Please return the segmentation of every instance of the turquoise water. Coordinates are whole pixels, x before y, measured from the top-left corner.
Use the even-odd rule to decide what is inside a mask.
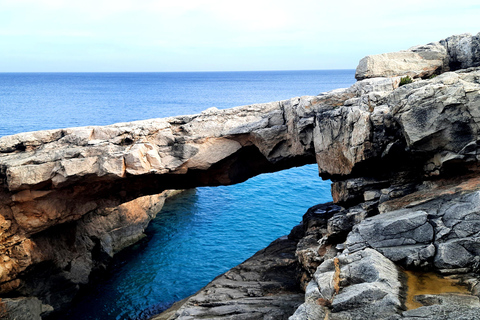
[[[302,216],[309,207],[319,203],[331,201],[329,183],[318,178],[316,166],[311,165],[275,173],[260,175],[238,185],[230,186],[199,188],[187,191],[168,202],[158,216],[146,230],[148,237],[141,243],[125,250],[117,257],[113,267],[114,272],[112,276],[102,282],[62,318],[78,320],[101,319],[134,319],[153,314],[161,310],[170,303],[181,299],[196,292],[218,275],[239,264],[278,237],[289,233],[292,227],[300,222]]]
[[[97,281],[96,286],[84,294],[61,319],[83,320],[142,319],[163,309],[170,304],[196,292],[218,275],[240,263],[277,238],[290,232],[291,228],[300,222],[305,210],[316,204],[330,201],[330,182],[319,179],[315,164],[279,172],[260,175],[238,185],[200,188],[188,191],[168,201],[157,217],[146,230],[147,237],[139,243],[121,252],[115,257],[110,274]],[[326,70],[320,71],[177,73],[35,74],[0,74],[0,136],[25,131],[87,125],[102,125],[117,122],[196,113],[213,106],[220,108],[286,99],[296,96],[317,94],[329,90],[348,86],[354,83],[354,70]]]

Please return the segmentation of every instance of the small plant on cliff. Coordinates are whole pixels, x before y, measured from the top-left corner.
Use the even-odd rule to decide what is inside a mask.
[[[408,76],[403,77],[400,79],[400,83],[399,86],[402,86],[413,82],[412,78],[411,77],[407,75]]]

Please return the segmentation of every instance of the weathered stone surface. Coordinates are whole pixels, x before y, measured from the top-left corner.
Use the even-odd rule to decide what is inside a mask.
[[[365,78],[398,76],[407,75],[411,77],[418,77],[423,78],[439,72],[443,66],[446,55],[446,51],[443,47],[439,46],[444,51],[433,51],[437,54],[427,57],[425,57],[418,53],[410,51],[405,51],[368,56],[362,59],[357,67],[355,77],[360,80]]]
[[[166,198],[176,193],[175,191],[166,191],[161,194],[141,197],[117,206],[98,209],[83,216],[76,222],[49,229],[33,235],[14,247],[12,254],[3,256],[4,263],[0,267],[0,275],[3,280],[1,288],[5,292],[9,291],[20,296],[36,296],[41,297],[43,301],[58,310],[69,303],[78,290],[80,284],[87,284],[91,271],[100,268],[104,268],[114,253],[144,237],[144,231],[148,223],[160,210]],[[12,274],[22,272],[22,279],[11,280]]]
[[[12,299],[2,299],[0,302],[0,318],[7,320],[40,320],[43,318],[41,316],[53,310],[51,306],[42,304],[40,300],[36,298],[14,298]]]
[[[345,107],[340,107],[329,112],[323,117],[318,117],[315,126],[314,134],[317,139],[315,139],[316,159],[321,172],[327,172],[333,174],[343,175],[351,172],[355,164],[366,159],[365,151],[371,148],[369,141],[371,129],[370,124],[370,113],[359,108]],[[353,130],[351,134],[345,135],[342,133]]]
[[[328,313],[330,319],[380,319],[397,313],[401,306],[399,296],[401,285],[396,267],[393,263],[376,251],[371,249],[366,249],[350,255],[340,255],[336,258],[327,260],[319,266],[312,281],[307,288],[305,302],[289,320],[323,319],[309,316],[312,312],[321,315]]]
[[[305,289],[308,283],[311,279],[317,268],[325,259],[332,258],[337,254],[336,248],[332,245],[328,239],[348,230],[352,228],[348,225],[344,227],[345,224],[350,224],[350,217],[344,214],[343,208],[331,203],[326,203],[309,208],[303,217],[302,224],[297,226],[302,228],[302,237],[299,239],[296,250],[296,255],[302,269],[300,280],[302,288]],[[292,239],[292,233],[288,236]]]
[[[389,212],[367,219],[356,226],[346,241],[347,249],[351,252],[368,247],[374,248],[393,261],[407,267],[412,266],[430,266],[438,270],[468,268],[465,270],[473,270],[477,268],[478,261],[475,257],[480,254],[480,222],[479,218],[480,206],[480,195],[479,190],[471,193],[440,196],[434,200],[408,208]]]
[[[400,316],[390,318],[393,319],[403,319],[407,320],[422,319],[443,319],[447,320],[464,319],[471,319],[473,320],[480,319],[480,307],[479,298],[475,296],[456,294],[442,294],[438,295],[424,295],[417,298],[424,306],[416,309],[404,311]]]
[[[407,208],[380,214],[368,219],[352,219],[351,231],[344,247],[341,243],[336,245],[338,249],[334,256],[322,256],[318,251],[321,241],[310,247],[317,248],[317,261],[324,261],[317,269],[313,279],[306,288],[305,301],[290,319],[359,319],[437,319],[476,318],[475,314],[478,310],[478,297],[471,295],[445,294],[416,296],[418,300],[425,306],[418,309],[405,311],[403,305],[406,282],[401,284],[395,261],[404,266],[421,266],[450,275],[461,274],[465,282],[475,286],[478,281],[475,275],[464,274],[478,269],[479,259],[475,257],[479,228],[475,226],[476,216],[479,211],[479,184],[471,184],[474,191],[458,188],[431,191],[437,196],[412,205],[418,197],[404,196],[411,199]],[[334,224],[339,214],[347,218],[355,208],[341,208],[337,213],[322,217],[325,221],[307,223],[309,218],[313,217],[312,213],[323,206],[315,206],[309,210],[311,214],[304,217],[304,225],[310,225],[312,229],[316,227]],[[328,231],[323,229],[322,240],[329,239],[331,245],[335,246],[335,238],[328,237]],[[438,264],[437,256],[444,257],[444,251],[450,264]],[[385,287],[376,283],[379,274],[383,274],[381,283],[392,283],[397,284]],[[308,268],[308,260],[301,260],[305,268]],[[340,272],[336,273],[335,258]],[[307,229],[305,238],[312,232]],[[297,249],[297,254],[300,260],[299,251],[300,245]],[[383,268],[383,262],[390,267]],[[379,251],[370,250],[371,246]],[[401,197],[392,201],[401,201]],[[381,304],[384,298],[386,305]],[[336,290],[335,283],[339,285]]]
[[[469,34],[456,35],[437,42],[416,46],[404,51],[367,56],[360,61],[356,71],[356,79],[360,80],[368,78],[381,77],[401,76],[408,75],[412,77],[425,78],[435,74],[480,66],[480,33],[473,36]]]
[[[243,263],[217,278],[204,288],[194,295],[182,301],[161,315],[153,317],[152,320],[185,319],[287,319],[303,301],[304,296],[299,287],[296,278],[297,261],[295,257],[296,242],[283,237],[275,241],[266,248],[258,252],[252,257]]]
[[[391,112],[398,118],[409,148],[420,151],[427,152],[436,149],[442,152],[431,162],[435,164],[458,159],[467,155],[476,149],[475,139],[477,135],[479,114],[478,103],[478,95],[480,88],[480,81],[468,81],[469,76],[461,73],[449,73],[441,75],[430,81],[418,82],[406,87],[401,87],[391,96],[390,105],[395,106]]]
[[[473,36],[467,33],[466,34],[456,35],[450,37],[444,40],[440,41],[443,46],[447,48],[448,54],[448,61],[450,70],[467,69],[465,68],[476,67],[480,65],[480,33]]]

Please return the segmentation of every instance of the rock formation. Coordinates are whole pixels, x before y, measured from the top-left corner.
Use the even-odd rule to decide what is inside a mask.
[[[478,182],[480,99],[479,36],[462,35],[448,38],[437,43],[410,49],[408,56],[441,65],[432,72],[443,74],[399,87],[401,77],[413,68],[401,66],[392,73],[390,65],[375,70],[369,63],[360,62],[357,78],[382,77],[362,80],[350,87],[313,96],[223,110],[209,109],[198,115],[124,123],[101,127],[86,127],[33,132],[0,138],[0,292],[3,304],[11,318],[24,319],[14,311],[26,308],[37,314],[65,307],[80,285],[87,282],[91,271],[102,266],[117,251],[141,237],[144,227],[159,209],[169,190],[241,182],[257,174],[317,162],[320,176],[331,179],[334,203],[314,207],[305,215],[303,224],[293,231],[289,239],[273,245],[273,249],[285,244],[285,259],[280,259],[283,252],[269,249],[222,276],[194,296],[178,304],[160,319],[222,318],[241,319],[268,319],[267,313],[274,312],[276,318],[313,319],[343,319],[433,317],[440,313],[476,312],[475,296],[463,299],[470,302],[460,306],[452,296],[422,298],[438,305],[406,311],[401,267],[412,269],[422,268],[459,276],[474,289],[478,264]],[[299,266],[298,285],[306,290],[305,302],[294,313],[291,304],[273,303],[269,310],[260,308],[263,301],[299,296],[288,279],[276,277],[277,267],[288,269],[296,264],[289,254],[292,244],[295,248]],[[270,259],[270,263],[257,272],[247,271],[261,264],[258,259]],[[397,54],[381,57],[396,60]]]
[[[350,98],[334,106],[316,109],[313,142],[320,175],[333,180],[332,193],[335,203],[320,205],[311,208],[305,215],[302,223],[293,230],[289,238],[297,241],[296,255],[301,267],[298,276],[300,285],[305,291],[305,300],[292,315],[282,314],[291,320],[324,319],[479,319],[479,239],[478,216],[480,212],[478,166],[478,113],[480,109],[480,68],[470,68],[444,73],[430,79],[417,80],[410,84],[398,87],[400,72],[393,78],[377,78],[359,81],[355,86],[364,88]],[[419,293],[408,287],[408,274],[403,270],[432,271],[462,284],[462,293]],[[195,314],[196,310],[189,302],[176,304],[176,309],[163,314],[165,319],[189,319],[187,314]],[[413,310],[406,299],[410,297],[422,306]],[[237,319],[229,313],[216,318]],[[237,317],[241,319],[266,319],[266,317]],[[471,64],[476,66],[480,59],[476,58]],[[204,310],[205,318],[213,317]],[[383,76],[391,76],[386,69]],[[203,294],[204,301],[209,299]],[[188,300],[195,300],[195,295]]]
[[[315,162],[313,131],[316,110],[330,110],[347,100],[379,87],[393,88],[398,80],[367,80],[352,87],[312,97],[295,98],[284,101],[241,107],[225,110],[207,110],[199,115],[150,120],[102,127],[72,128],[19,134],[0,138],[0,180],[2,184],[0,191],[0,206],[3,219],[1,223],[3,243],[0,249],[5,260],[0,277],[0,291],[9,296],[42,296],[42,301],[58,310],[66,304],[78,289],[78,285],[86,283],[91,271],[104,265],[105,261],[117,251],[140,237],[146,224],[160,208],[164,190],[237,183],[257,174]],[[38,273],[55,280],[44,283],[32,278]],[[345,163],[348,171],[356,160],[357,154],[346,154],[351,164]],[[67,289],[63,292],[45,289],[60,284]]]
[[[454,71],[471,67],[475,67],[480,65],[480,33],[474,36],[468,34],[456,35],[437,42],[416,46],[404,51],[367,56],[361,60],[356,71],[356,78],[359,80],[376,77],[406,76],[425,78],[448,71]]]
[[[229,317],[237,319],[287,319],[289,314],[295,312],[296,307],[303,302],[304,296],[297,283],[296,275],[298,264],[295,256],[295,252],[298,239],[290,239],[281,237],[243,263],[217,278],[195,295],[177,303],[169,311],[152,318],[152,320],[165,320],[178,313],[182,319],[224,319]]]

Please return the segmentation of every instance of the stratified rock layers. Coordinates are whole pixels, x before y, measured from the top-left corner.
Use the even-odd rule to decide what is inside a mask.
[[[151,319],[154,320],[164,320],[177,315],[183,319],[223,319],[227,318],[242,319],[287,319],[303,301],[304,295],[299,286],[296,277],[298,265],[295,255],[297,241],[285,237],[278,239],[246,261],[217,278],[193,296],[177,303],[171,310]]]
[[[0,293],[4,296],[38,300],[4,300],[8,310],[31,304],[35,310],[47,311],[65,306],[81,284],[86,283],[91,271],[98,268],[116,252],[141,237],[144,228],[161,206],[170,189],[238,183],[258,174],[316,162],[321,176],[332,180],[333,204],[315,207],[307,212],[302,225],[292,235],[300,271],[298,284],[308,292],[305,301],[292,319],[310,319],[310,311],[318,318],[345,319],[403,317],[402,291],[397,266],[466,274],[477,271],[477,207],[480,105],[480,68],[473,68],[444,73],[431,79],[419,80],[399,88],[400,76],[409,73],[399,66],[393,77],[365,79],[346,89],[340,89],[314,96],[222,110],[210,109],[198,115],[149,120],[101,127],[87,127],[33,132],[0,138]],[[272,312],[278,320],[293,315],[292,304],[262,310],[261,303],[274,305],[289,294],[297,304],[298,291],[275,276],[275,264],[289,268],[297,263],[285,249],[285,260],[279,259],[281,252],[276,251],[265,271],[245,272],[262,259],[262,254],[223,276],[168,314],[171,319],[209,318],[262,319]],[[448,66],[473,67],[478,64],[476,35],[445,39],[449,45],[445,52],[441,51],[442,42],[411,50],[423,59],[442,63],[443,73],[446,63],[434,51],[448,56]],[[469,56],[454,44],[470,43]],[[224,295],[230,285],[240,288],[230,295]],[[264,283],[243,283],[250,278]]]

